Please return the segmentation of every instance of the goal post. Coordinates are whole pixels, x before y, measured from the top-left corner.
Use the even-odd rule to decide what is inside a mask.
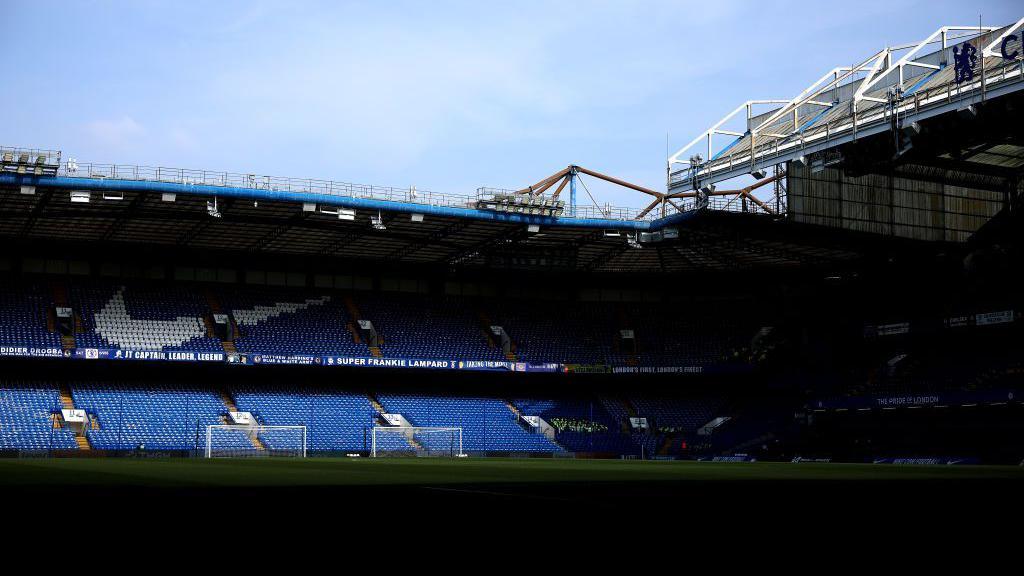
[[[279,426],[252,424],[248,425],[222,425],[207,425],[206,430],[204,452],[205,458],[226,457],[307,457],[307,426]]]
[[[371,443],[371,457],[398,456],[463,457],[463,429],[459,427],[413,427],[391,426],[374,426],[372,430]]]

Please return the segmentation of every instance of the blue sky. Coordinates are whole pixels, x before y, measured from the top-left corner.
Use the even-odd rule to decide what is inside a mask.
[[[667,133],[674,149],[684,144],[746,99],[791,97],[834,66],[853,63],[884,47],[920,39],[943,24],[977,24],[979,11],[985,24],[1009,24],[1024,15],[1018,3],[1006,0],[807,2],[713,0],[664,2],[304,2],[158,1],[110,2],[5,0],[5,29],[0,44],[8,68],[4,81],[6,115],[0,140],[5,145],[59,149],[80,161],[194,168],[336,180],[469,194],[479,186],[521,187],[573,163],[663,190]],[[634,194],[596,186],[600,200],[633,207],[646,203]]]

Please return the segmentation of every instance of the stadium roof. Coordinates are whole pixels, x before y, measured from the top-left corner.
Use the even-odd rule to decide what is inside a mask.
[[[340,220],[336,214],[305,210],[302,201],[221,195],[216,202],[217,217],[210,214],[209,196],[177,193],[173,200],[146,187],[116,192],[91,192],[86,203],[80,190],[39,185],[31,194],[10,182],[0,184],[0,236],[28,243],[42,241],[89,245],[94,250],[123,246],[290,255],[321,258],[453,266],[485,265],[506,268],[550,268],[616,272],[663,272],[749,269],[758,267],[824,265],[855,259],[877,248],[879,239],[849,232],[823,229],[750,214],[703,211],[688,213],[685,219],[676,219],[656,232],[629,233],[609,227],[566,224],[555,226],[540,225],[536,232],[523,222],[467,218],[456,213],[426,214],[420,221],[408,211],[356,210],[352,220]]]
[[[835,67],[794,98],[752,100],[745,102],[670,157],[670,191],[686,191],[747,175],[784,162],[801,159],[864,137],[892,130],[894,116],[901,127],[991,98],[1024,90],[1021,38],[1024,18],[1005,27],[945,26],[919,42],[882,49],[854,65]],[[715,136],[726,137],[724,146]],[[957,77],[957,72],[966,70],[966,74]]]

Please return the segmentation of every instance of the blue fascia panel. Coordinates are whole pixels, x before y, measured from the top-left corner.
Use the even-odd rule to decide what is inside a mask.
[[[266,190],[247,188],[114,179],[24,176],[9,174],[0,174],[0,184],[11,185],[28,185],[62,189],[119,192],[146,192],[272,200],[279,201],[306,202],[357,209],[444,216],[499,222],[531,224],[555,227],[573,227],[648,231],[663,228],[665,220],[680,221],[675,217],[684,215],[679,214],[653,221],[623,220],[611,220],[588,218],[554,217],[498,212],[468,208],[450,207],[312,193]]]

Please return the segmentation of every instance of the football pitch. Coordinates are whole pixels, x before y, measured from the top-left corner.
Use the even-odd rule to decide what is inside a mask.
[[[831,482],[852,483],[910,483],[1019,482],[1024,479],[1024,468],[1013,466],[947,466],[811,463],[763,463],[565,459],[433,458],[257,458],[243,459],[159,458],[55,458],[0,460],[0,485],[6,489],[87,488],[133,488],[187,490],[235,488],[363,487],[410,488],[446,488],[500,486],[616,485],[643,486],[702,484],[717,482],[736,484]]]
[[[140,513],[187,522],[221,508],[258,512],[261,519],[293,520],[299,515],[379,518],[381,513],[462,523],[472,517],[491,523],[507,514],[532,518],[638,515],[665,520],[698,515],[708,522],[727,523],[738,517],[784,517],[789,519],[826,516],[835,519],[837,509],[856,514],[892,510],[924,512],[918,518],[982,515],[1020,509],[1019,491],[1024,485],[1024,469],[1012,466],[944,466],[807,463],[749,463],[559,459],[309,458],[305,459],[41,458],[0,460],[0,490],[10,504],[60,500],[97,514],[126,518]]]

